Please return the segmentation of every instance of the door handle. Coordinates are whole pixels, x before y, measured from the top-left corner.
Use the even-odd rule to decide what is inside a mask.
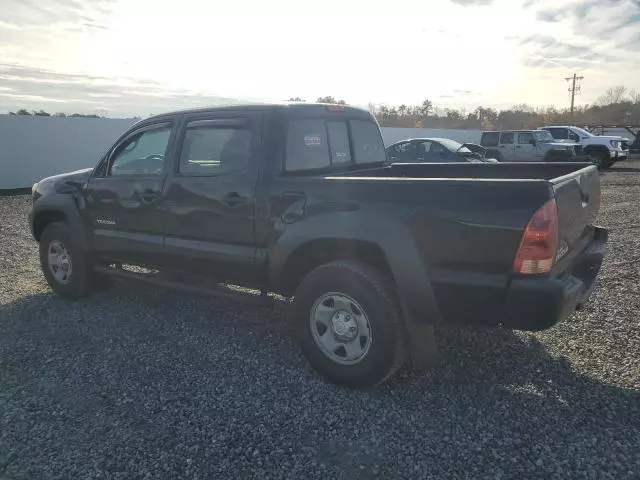
[[[227,205],[231,207],[233,207],[242,204],[247,203],[247,198],[240,195],[236,192],[233,192],[229,193],[223,197],[223,202]]]
[[[519,145],[517,146],[515,147],[517,148],[523,148]]]

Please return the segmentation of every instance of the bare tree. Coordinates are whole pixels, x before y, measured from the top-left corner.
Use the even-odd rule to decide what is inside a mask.
[[[603,95],[599,97],[597,103],[601,105],[608,105],[613,104],[620,103],[625,100],[628,90],[625,86],[620,85],[607,89]]]

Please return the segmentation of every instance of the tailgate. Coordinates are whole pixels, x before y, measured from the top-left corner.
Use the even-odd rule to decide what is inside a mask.
[[[587,166],[561,177],[551,180],[553,187],[558,213],[558,247],[557,260],[562,258],[580,244],[583,237],[593,230],[587,227],[594,223],[600,207],[600,185],[598,172],[596,166]]]

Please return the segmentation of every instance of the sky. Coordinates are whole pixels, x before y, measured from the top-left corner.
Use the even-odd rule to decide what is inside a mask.
[[[576,104],[592,103],[608,88],[619,84],[640,91],[640,0],[325,0],[313,2],[301,0],[186,0],[162,2],[154,0],[0,0],[0,112],[41,109],[51,112],[96,113],[110,117],[142,116],[182,108],[248,101],[282,101],[294,96],[310,101],[327,94],[356,105],[412,105],[429,98],[437,107],[472,110],[477,106],[505,108],[518,104],[564,108],[569,104],[568,83],[563,79],[575,73],[584,77]]]

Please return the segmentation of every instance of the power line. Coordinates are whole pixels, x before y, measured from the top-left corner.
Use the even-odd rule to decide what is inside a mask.
[[[584,80],[584,76],[578,76],[574,73],[572,77],[566,77],[565,80],[573,82],[571,86],[568,90],[571,94],[571,100],[570,115],[573,119],[575,93],[580,91],[580,85],[576,85],[576,81]]]

